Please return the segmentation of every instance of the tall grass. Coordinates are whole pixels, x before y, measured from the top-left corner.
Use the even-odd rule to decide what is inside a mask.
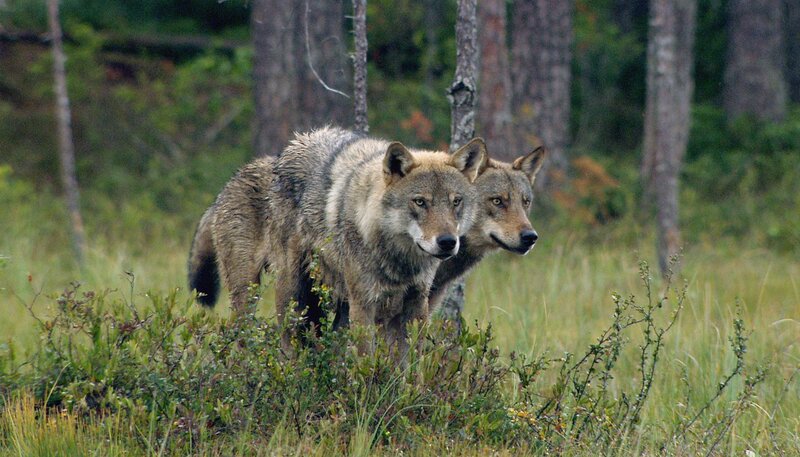
[[[795,257],[751,246],[708,242],[686,247],[681,275],[686,279],[686,299],[660,354],[659,369],[647,402],[643,404],[638,432],[625,437],[627,451],[654,450],[657,432],[689,418],[703,402],[718,395],[720,399],[705,415],[721,419],[732,404],[741,408],[716,452],[739,455],[748,448],[765,453],[800,453],[800,381],[797,372],[800,363],[800,263]],[[495,344],[503,355],[515,351],[528,357],[563,358],[565,353],[583,354],[611,322],[615,307],[612,292],[644,298],[639,276],[639,259],[652,258],[652,241],[647,234],[586,234],[581,230],[573,231],[538,225],[543,240],[525,258],[502,253],[489,257],[469,276],[465,321],[492,325]],[[139,306],[148,302],[148,298],[171,294],[178,303],[190,299],[185,287],[185,264],[192,228],[167,220],[161,229],[146,228],[134,218],[106,223],[88,217],[91,248],[83,268],[76,267],[69,251],[59,202],[42,196],[11,206],[0,222],[0,315],[9,317],[0,320],[0,355],[13,350],[21,360],[39,347],[36,316],[48,317],[57,311],[54,298],[73,281],[82,282],[84,290],[115,290],[111,293]],[[116,425],[110,428],[106,420],[52,413],[25,395],[4,400],[2,453],[36,455],[38,448],[90,451],[106,455],[127,444],[101,445],[99,427],[112,435],[130,433],[134,419],[115,414]],[[227,438],[198,443],[194,451],[224,455],[234,449],[243,454],[268,453],[265,448],[284,454],[392,453],[392,446],[371,447],[376,439],[370,405],[364,405],[362,426],[349,430],[319,430],[316,435],[300,436],[291,424],[276,425],[267,436],[255,428]],[[733,322],[739,317],[747,324],[746,358],[766,364],[768,371],[764,382],[756,385],[752,396],[741,397],[757,364],[750,365],[723,390],[718,386],[737,366],[737,356],[729,347],[736,336]],[[640,377],[637,355],[642,336],[633,336],[616,365],[614,378],[608,380],[611,397],[633,388]],[[408,452],[425,456],[426,452],[483,455],[485,444],[433,437]],[[163,443],[145,427],[134,431],[147,446],[133,448],[157,455]],[[560,372],[548,369],[536,380],[539,386],[557,386]],[[265,292],[257,313],[268,318],[274,314],[271,293]],[[499,455],[540,452],[524,446],[513,448],[498,446]],[[227,316],[228,303],[224,297],[215,312]],[[580,448],[563,450],[580,455]],[[520,394],[508,389],[510,398]],[[663,286],[655,281],[654,291]]]

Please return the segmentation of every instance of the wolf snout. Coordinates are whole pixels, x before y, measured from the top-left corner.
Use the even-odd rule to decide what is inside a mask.
[[[450,234],[444,234],[446,235],[441,235],[437,237],[436,241],[439,248],[443,253],[450,253],[456,248],[457,244],[457,238]]]
[[[520,240],[522,245],[529,247],[534,245],[538,239],[538,233],[534,230],[524,230],[520,232]]]

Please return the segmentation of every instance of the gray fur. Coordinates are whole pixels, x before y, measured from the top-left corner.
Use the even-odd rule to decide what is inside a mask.
[[[334,298],[350,302],[350,319],[363,325],[378,325],[390,342],[402,350],[405,344],[405,324],[411,320],[428,318],[427,294],[440,261],[434,239],[442,234],[464,235],[472,225],[475,206],[475,188],[470,183],[484,162],[485,149],[472,147],[470,151],[458,151],[451,156],[441,152],[411,150],[404,154],[404,146],[370,138],[355,139],[354,133],[334,128],[325,128],[306,134],[298,134],[274,164],[275,186],[279,207],[296,204],[296,225],[289,231],[294,234],[285,249],[271,251],[271,260],[276,261],[277,289],[283,295],[276,298],[279,317],[284,315],[289,299],[299,293],[295,288],[310,252],[318,252],[322,282],[332,286]],[[459,171],[454,163],[458,162],[466,170]],[[423,199],[424,206],[413,203]],[[398,166],[392,161],[402,158]]]

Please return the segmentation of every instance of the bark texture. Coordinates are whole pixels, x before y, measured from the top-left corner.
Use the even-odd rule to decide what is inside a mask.
[[[346,93],[350,91],[350,70],[343,38],[343,0],[328,0],[321,2],[310,0],[254,0],[252,8],[252,29],[254,49],[254,87],[256,119],[254,142],[256,156],[275,155],[285,146],[291,134],[297,130],[305,130],[327,124],[349,125],[352,121],[351,101]]]
[[[293,16],[295,10],[284,1],[276,0],[254,0],[252,7],[252,22],[251,26],[254,48],[254,88],[256,121],[254,139],[255,156],[276,155],[286,145],[290,136],[298,122],[298,98],[296,93],[295,36]]]
[[[761,120],[768,121],[782,121],[786,114],[788,95],[785,73],[786,56],[782,33],[783,15],[783,0],[730,0],[728,14],[728,52],[725,71],[724,106],[729,120],[734,120],[743,115],[752,115]]]
[[[549,149],[550,156],[536,180],[536,186],[541,189],[554,189],[562,179],[567,167],[566,150],[569,140],[571,59],[573,0],[516,0],[512,20],[512,36],[511,65],[513,128],[516,151],[529,151],[542,143]]]
[[[458,0],[456,27],[456,69],[453,83],[449,89],[448,95],[451,105],[451,135],[450,150],[454,151],[465,144],[474,137],[475,129],[475,107],[477,91],[476,83],[478,60],[477,25],[477,0]],[[464,302],[464,283],[463,279],[452,286],[441,306],[442,315],[446,318],[460,322],[460,317]]]
[[[511,161],[522,152],[511,149],[510,143],[511,133],[510,87],[511,85],[507,45],[506,24],[506,0],[483,0],[478,6],[478,38],[480,49],[480,73],[478,109],[478,130],[485,140],[491,157],[506,161]]]
[[[344,37],[344,12],[342,0],[317,1],[313,0],[296,0],[296,60],[298,76],[299,120],[296,129],[305,130],[330,123],[342,126],[352,125],[352,101],[347,94],[351,92],[351,72]]]
[[[670,257],[679,253],[681,245],[679,225],[679,175],[687,144],[690,118],[690,105],[693,89],[692,68],[696,13],[696,0],[653,0],[651,4],[647,57],[647,84],[644,149],[642,172],[647,199],[651,200],[657,212],[657,249],[661,271],[666,274]]]
[[[355,43],[354,64],[354,131],[365,134],[368,132],[367,101],[367,48],[368,50],[366,27],[366,0],[353,0],[353,15]]]
[[[450,149],[454,151],[465,144],[474,137],[475,129],[475,108],[477,89],[478,46],[477,39],[477,0],[458,0],[456,28],[456,67],[454,80],[448,92],[448,98],[451,104],[451,136]]]
[[[68,94],[65,68],[66,58],[63,48],[63,36],[59,16],[59,0],[47,0],[48,16],[50,32],[52,40],[54,91],[56,99],[56,115],[58,127],[58,135],[59,155],[61,167],[61,178],[64,191],[67,209],[71,224],[71,233],[73,248],[79,264],[83,263],[85,248],[85,235],[82,217],[80,210],[80,199],[79,190],[75,167],[75,155],[73,139],[70,105]]]

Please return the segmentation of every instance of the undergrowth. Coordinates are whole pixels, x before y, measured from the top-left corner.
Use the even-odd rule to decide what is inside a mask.
[[[662,375],[661,354],[686,297],[686,287],[673,287],[670,281],[657,290],[646,263],[639,265],[644,296],[613,294],[613,312],[608,326],[589,347],[577,354],[549,355],[502,354],[494,347],[492,326],[461,326],[435,321],[410,332],[419,342],[399,365],[380,343],[371,356],[359,356],[356,349],[365,333],[354,330],[334,331],[330,322],[296,340],[291,351],[281,349],[281,332],[289,330],[251,311],[230,319],[195,310],[192,302],[179,302],[176,292],[165,296],[134,293],[132,277],[130,293],[84,291],[75,283],[53,300],[52,316],[35,315],[40,334],[40,347],[23,359],[10,347],[0,354],[0,388],[4,416],[0,422],[0,448],[26,454],[48,440],[61,433],[71,449],[104,449],[101,454],[125,447],[145,454],[245,453],[260,446],[271,449],[306,437],[331,451],[354,454],[418,450],[435,442],[537,453],[614,453],[634,449],[664,452],[715,454],[729,436],[732,426],[746,411],[768,371],[746,360],[748,333],[741,318],[734,319],[730,348],[737,362],[711,395],[699,401],[687,376],[683,412],[669,422],[649,423],[641,417],[655,378]],[[635,357],[639,368],[635,379],[617,380],[617,365],[622,357]],[[69,419],[59,428],[51,424],[61,416]]]

